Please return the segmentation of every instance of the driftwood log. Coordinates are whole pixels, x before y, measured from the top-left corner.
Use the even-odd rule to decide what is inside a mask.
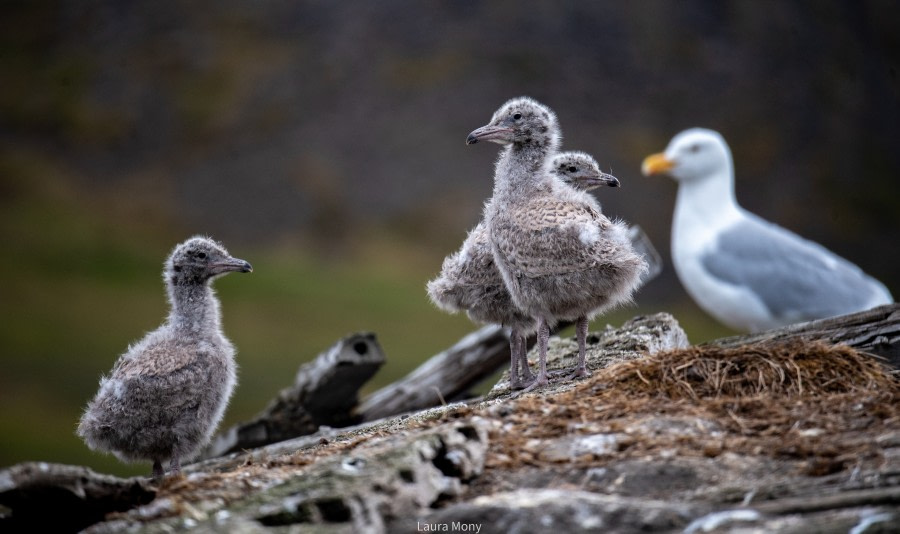
[[[357,333],[343,338],[312,361],[299,368],[294,385],[281,391],[265,410],[251,420],[234,426],[216,436],[199,458],[203,459],[214,457],[243,449],[248,449],[316,432],[320,426],[344,427],[358,422],[358,417],[351,412],[357,405],[359,388],[369,380],[385,362],[385,356],[373,333]]]
[[[456,398],[509,362],[510,355],[508,337],[504,329],[496,325],[488,325],[466,336],[450,348],[434,356],[403,378],[371,394],[362,401],[356,412],[365,422],[397,414],[439,405]]]
[[[467,397],[471,389],[510,363],[510,351],[507,330],[497,325],[487,325],[467,335],[451,347],[430,358],[403,378],[380,389],[363,399],[356,412],[363,421],[372,421],[382,418],[436,406]],[[535,344],[536,338],[532,335],[526,340],[529,349]],[[572,324],[563,322],[554,329],[554,333]]]
[[[85,467],[54,464],[42,462],[29,462],[19,464],[0,472],[0,530],[7,532],[22,532],[59,531],[61,520],[65,526],[64,531],[76,531],[102,520],[107,513],[127,510],[152,501],[157,493],[148,480],[141,478],[122,479],[114,476],[99,474]],[[4,508],[13,512],[8,515],[2,512]]]

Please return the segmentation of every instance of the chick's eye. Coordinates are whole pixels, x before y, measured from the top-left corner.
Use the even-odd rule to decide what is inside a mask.
[[[206,259],[207,255],[205,252],[198,252],[197,255],[198,258],[202,260],[202,259]]]
[[[516,113],[513,115],[513,119],[515,120],[519,120],[522,118],[522,114],[520,113]]]
[[[576,172],[577,170],[578,169],[574,166],[570,166],[569,168],[568,166],[568,171],[572,173]]]

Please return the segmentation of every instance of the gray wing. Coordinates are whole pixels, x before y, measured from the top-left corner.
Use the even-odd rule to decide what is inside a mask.
[[[634,224],[627,227],[627,235],[635,252],[644,258],[648,265],[648,270],[641,277],[641,286],[656,278],[662,271],[664,266],[662,257],[653,244],[649,237],[640,226]]]
[[[804,239],[787,230],[749,214],[749,218],[735,225],[720,235],[714,248],[703,255],[701,263],[712,275],[730,284],[749,288],[758,295],[764,304],[776,317],[793,320],[819,318],[843,314],[862,309],[879,292],[880,284],[865,274],[856,266],[815,243]]]
[[[503,281],[495,266],[487,232],[483,223],[479,223],[470,233],[460,250],[452,254],[445,259],[439,276],[427,284],[427,292],[432,301],[440,308],[452,313],[476,306],[485,296],[485,288],[498,285],[503,288]]]
[[[227,372],[221,360],[201,351],[182,365],[141,365],[132,360],[118,362],[110,378],[115,383],[111,388],[104,387],[90,403],[79,427],[79,434],[85,437],[93,448],[116,451],[118,456],[134,459],[169,456],[175,441],[181,441],[182,452],[189,452],[207,432],[214,413],[226,391],[223,385]]]
[[[222,381],[221,375],[226,372],[220,359],[213,356],[208,350],[175,346],[166,346],[151,347],[157,352],[167,352],[169,357],[156,357],[153,364],[147,364],[148,357],[142,360],[132,360],[116,368],[112,377],[124,382],[128,400],[139,407],[148,406],[155,406],[161,411],[177,410],[197,404],[200,398],[207,389]],[[172,356],[177,352],[183,353],[182,357]]]

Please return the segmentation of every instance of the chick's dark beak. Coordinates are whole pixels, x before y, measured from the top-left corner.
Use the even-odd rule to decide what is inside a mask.
[[[619,187],[621,182],[613,175],[601,172],[599,175],[592,175],[578,178],[578,182],[583,190],[589,191],[601,186],[614,187]]]
[[[506,127],[494,125],[488,125],[479,128],[473,131],[467,136],[466,143],[468,145],[474,144],[480,141],[490,141],[502,144],[508,143],[512,141],[513,129]]]
[[[244,260],[235,258],[228,258],[210,265],[210,271],[214,274],[220,274],[230,272],[237,272],[248,273],[254,271],[250,263]]]
[[[614,176],[610,174],[605,173],[601,173],[599,180],[600,183],[609,187],[619,187],[620,183],[618,179]]]

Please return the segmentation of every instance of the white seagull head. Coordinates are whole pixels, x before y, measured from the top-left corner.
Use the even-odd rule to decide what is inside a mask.
[[[728,146],[723,137],[718,133],[712,130],[700,128],[693,128],[681,132],[672,139],[664,152],[649,156],[642,162],[642,172],[647,176],[664,173],[679,181],[700,180],[714,176],[730,176],[731,156]]]

